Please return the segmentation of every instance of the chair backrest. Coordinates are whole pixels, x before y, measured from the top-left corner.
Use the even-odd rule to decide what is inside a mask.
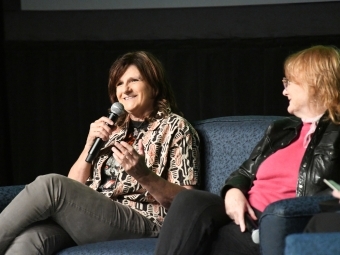
[[[203,182],[203,189],[216,194],[220,194],[220,189],[222,188],[227,177],[241,165],[249,156],[252,150],[263,136],[266,129],[270,123],[282,117],[276,116],[228,116],[224,117],[214,118],[193,122],[193,126],[197,131],[200,137],[201,145],[201,158]]]

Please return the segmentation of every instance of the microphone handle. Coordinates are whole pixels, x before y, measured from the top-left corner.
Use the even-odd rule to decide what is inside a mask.
[[[97,155],[100,149],[104,146],[105,142],[98,137],[95,140],[95,141],[91,147],[85,160],[86,162],[91,163],[93,160]],[[111,120],[116,121],[118,117],[118,115],[112,112],[111,112],[109,116],[107,117]]]
[[[104,145],[104,141],[102,140],[100,139],[102,138],[97,137],[94,143],[91,147],[85,160],[86,162],[91,163],[93,160],[97,155],[99,151],[102,147]]]

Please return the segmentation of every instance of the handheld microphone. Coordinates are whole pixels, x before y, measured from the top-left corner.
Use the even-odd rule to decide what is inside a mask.
[[[259,233],[259,229],[257,224],[251,217],[247,212],[245,215],[245,221],[247,230],[251,233],[251,237],[253,242],[257,244],[261,243],[260,242]]]
[[[103,146],[105,142],[98,137],[97,137],[94,142],[89,151],[88,154],[87,158],[84,160],[90,164],[97,155],[99,151]],[[111,109],[110,107],[111,112],[108,117],[108,118],[114,122],[118,119],[118,117],[124,113],[124,108],[122,104],[118,102],[112,104]]]

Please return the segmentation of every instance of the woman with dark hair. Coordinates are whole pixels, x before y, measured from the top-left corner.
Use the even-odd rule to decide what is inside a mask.
[[[153,101],[154,103],[153,113],[146,118],[153,118],[157,113],[159,111],[166,113],[175,113],[181,116],[183,115],[179,110],[177,106],[175,98],[171,87],[168,81],[163,67],[160,61],[153,56],[149,53],[142,51],[127,54],[115,61],[111,68],[109,72],[109,82],[108,86],[109,94],[111,102],[118,102],[117,93],[117,85],[121,76],[122,76],[131,65],[133,65],[138,69],[140,73],[143,78],[151,88],[152,92],[155,97]],[[125,120],[125,116],[129,113],[126,112],[121,118],[121,119]]]
[[[331,179],[338,182],[340,181],[340,74],[340,51],[335,47],[319,45],[303,50],[289,56],[286,60],[284,66],[285,76],[283,80],[283,95],[287,97],[289,104],[287,110],[292,116],[275,121],[269,126],[261,140],[256,146],[247,160],[234,172],[229,176],[221,190],[221,197],[207,192],[193,190],[180,192],[174,199],[162,229],[156,250],[157,255],[170,254],[174,255],[201,254],[226,254],[231,255],[260,254],[258,240],[252,238],[252,233],[246,229],[247,222],[256,221],[267,206],[272,203],[279,200],[301,196],[311,196],[325,192],[328,188],[322,179]]]
[[[166,79],[162,65],[151,53],[140,51],[125,54],[114,62],[109,72],[109,96],[112,103],[119,102],[124,106],[125,111],[115,123],[107,117],[102,117],[91,124],[85,146],[78,159],[71,168],[68,177],[55,174],[50,174],[38,177],[35,181],[25,187],[4,210],[0,215],[0,254],[51,254],[70,246],[110,240],[149,237],[157,237],[172,200],[176,194],[185,189],[191,189],[199,183],[199,139],[195,130],[180,114],[170,86]],[[106,142],[93,161],[87,162],[87,155],[97,137]]]

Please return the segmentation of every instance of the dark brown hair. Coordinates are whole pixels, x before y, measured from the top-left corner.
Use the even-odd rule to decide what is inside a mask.
[[[164,117],[166,116],[171,112],[182,115],[178,108],[171,86],[166,77],[165,71],[162,64],[155,56],[148,52],[144,51],[128,52],[117,59],[110,68],[109,75],[108,90],[111,103],[117,102],[116,89],[118,83],[123,74],[125,73],[129,66],[133,65],[137,67],[143,79],[152,89],[155,96],[155,101],[154,110],[148,119],[151,120],[156,117],[157,112],[160,111]],[[124,114],[117,123],[119,125],[123,123],[126,119],[126,114]]]

